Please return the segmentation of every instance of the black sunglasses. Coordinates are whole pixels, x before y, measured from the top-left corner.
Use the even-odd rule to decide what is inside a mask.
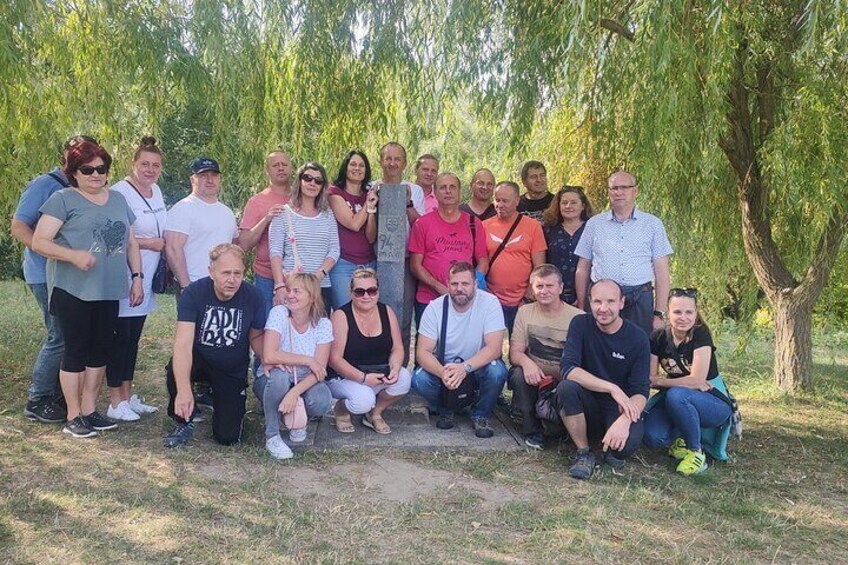
[[[670,291],[670,297],[678,297],[683,296],[693,298],[698,298],[698,290],[695,288],[671,288]]]
[[[96,167],[88,165],[82,165],[78,167],[77,171],[82,174],[86,176],[93,174],[95,171],[99,174],[103,175],[109,173],[110,167],[104,164]]]
[[[325,183],[324,177],[318,176],[314,177],[306,173],[302,173],[300,176],[300,180],[303,182],[312,182],[322,187]]]
[[[364,297],[366,293],[371,297],[375,297],[379,291],[378,287],[374,286],[375,287],[363,288],[360,287],[352,289],[351,294],[356,297],[360,298]]]

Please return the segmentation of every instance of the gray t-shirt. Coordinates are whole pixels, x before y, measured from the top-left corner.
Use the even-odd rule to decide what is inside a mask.
[[[461,313],[456,311],[452,303],[448,306],[448,321],[446,335],[445,362],[451,362],[458,357],[467,360],[480,351],[484,345],[483,337],[487,334],[505,329],[503,311],[499,301],[493,294],[477,289],[472,307]],[[446,294],[429,303],[422,316],[419,333],[438,342],[441,329],[443,301],[450,299]]]
[[[108,201],[102,205],[92,203],[72,188],[66,188],[55,193],[41,206],[40,213],[60,219],[63,223],[54,239],[55,243],[67,248],[88,250],[96,259],[95,265],[87,271],[80,270],[71,262],[49,259],[47,272],[48,286],[57,287],[84,301],[117,300],[128,297],[127,266],[127,244],[129,227],[137,220],[122,194],[110,189]]]

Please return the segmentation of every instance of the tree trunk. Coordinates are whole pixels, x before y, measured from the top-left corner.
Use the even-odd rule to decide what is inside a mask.
[[[775,335],[774,354],[774,376],[775,384],[779,389],[789,391],[812,390],[812,331],[813,303],[791,292],[780,295],[772,303],[774,314]]]

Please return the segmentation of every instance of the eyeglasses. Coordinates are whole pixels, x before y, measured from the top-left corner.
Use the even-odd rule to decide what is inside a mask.
[[[96,171],[98,174],[103,175],[109,173],[110,167],[104,164],[96,167],[88,165],[82,165],[78,167],[77,171],[83,175],[88,176],[92,174]]]
[[[622,191],[628,190],[636,187],[636,185],[619,185],[615,186],[609,187],[609,192]]]
[[[314,177],[306,173],[302,173],[300,176],[300,181],[309,183],[309,182],[317,184],[319,186],[323,186],[325,182],[324,178],[320,176]]]
[[[355,288],[351,290],[352,295],[358,298],[364,297],[366,293],[371,297],[375,297],[379,291],[378,287],[374,286],[375,287],[361,288],[362,287]]]
[[[698,290],[695,288],[671,288],[670,291],[670,296],[673,297],[686,296],[684,297],[697,298],[698,296]]]

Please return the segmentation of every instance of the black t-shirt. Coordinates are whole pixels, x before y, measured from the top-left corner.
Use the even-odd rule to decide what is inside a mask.
[[[220,301],[215,294],[213,282],[208,276],[190,284],[183,292],[178,301],[178,321],[195,323],[194,353],[201,355],[209,364],[234,378],[242,379],[246,378],[249,360],[249,329],[264,329],[266,318],[264,303],[261,292],[248,282],[244,282],[234,296],[229,301]]]
[[[496,211],[493,204],[489,204],[489,206],[479,215],[471,209],[468,203],[461,203],[459,208],[469,214],[478,218],[482,221],[484,221],[496,215]]]
[[[675,346],[669,330],[664,329],[653,332],[651,336],[651,354],[658,357],[659,364],[671,379],[690,376],[693,358],[695,350],[701,347],[710,347],[711,351],[710,362],[706,379],[710,380],[719,375],[715,353],[715,348],[709,329],[704,325],[694,328],[691,339]]]
[[[626,319],[621,327],[615,334],[606,334],[599,329],[593,317],[588,314],[575,316],[570,324],[561,362],[561,375],[564,380],[574,368],[582,368],[598,378],[616,384],[629,396],[639,394],[647,398],[649,394],[650,346],[647,335],[637,326]]]
[[[536,200],[532,200],[528,198],[526,193],[520,197],[520,198],[517,210],[524,215],[532,218],[542,223],[542,218],[543,212],[547,209],[554,198],[554,194],[548,192],[543,198]]]

